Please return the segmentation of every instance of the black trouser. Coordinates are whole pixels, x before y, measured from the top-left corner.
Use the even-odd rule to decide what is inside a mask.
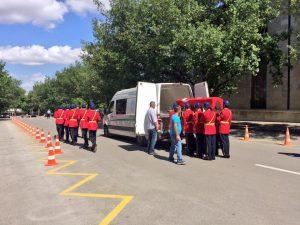
[[[205,153],[206,155],[206,144],[205,135],[203,134],[196,134],[196,145],[197,153],[198,157],[203,158],[204,156]]]
[[[216,143],[216,135],[205,135],[207,147],[207,156],[209,160],[215,159],[215,155]]]
[[[69,137],[70,131],[68,126],[63,127],[65,128],[66,139],[65,139],[68,143],[69,141]]]
[[[92,143],[92,147],[93,149],[96,145],[96,131],[89,130],[89,138]]]
[[[72,144],[77,143],[77,139],[78,127],[70,127],[69,130],[70,128],[72,143],[74,143]]]
[[[81,129],[82,136],[84,140],[84,147],[88,147],[88,129]]]
[[[195,148],[195,139],[193,133],[186,133],[186,141],[187,151],[187,155],[192,156],[194,156]]]
[[[226,156],[230,156],[230,152],[229,154],[230,148],[229,135],[227,134],[220,134],[220,137],[222,144],[223,155],[226,157]]]
[[[219,155],[219,151],[217,150],[222,149],[222,143],[221,139],[220,134],[216,134],[216,151],[215,155]]]
[[[57,130],[58,136],[60,141],[62,141],[64,136],[64,128],[63,124],[57,124],[56,127],[57,125]]]

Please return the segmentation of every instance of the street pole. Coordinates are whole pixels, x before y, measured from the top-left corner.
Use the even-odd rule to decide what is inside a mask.
[[[287,110],[290,110],[290,85],[291,67],[291,58],[290,60],[291,51],[290,46],[291,48],[291,0],[289,0],[288,3],[288,75],[287,94]]]

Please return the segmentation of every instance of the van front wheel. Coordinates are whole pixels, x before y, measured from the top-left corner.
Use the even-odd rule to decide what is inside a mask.
[[[145,137],[146,136],[138,136],[137,135],[136,140],[138,144],[139,145],[143,147],[146,147],[147,145],[147,141]]]

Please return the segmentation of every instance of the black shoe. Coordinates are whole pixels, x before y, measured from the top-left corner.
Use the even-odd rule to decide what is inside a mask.
[[[175,162],[174,158],[169,158],[169,160],[168,158],[169,162],[175,163]]]

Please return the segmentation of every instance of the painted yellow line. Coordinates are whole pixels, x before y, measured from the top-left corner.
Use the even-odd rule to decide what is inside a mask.
[[[64,162],[64,164],[47,172],[48,175],[74,176],[87,176],[81,180],[70,187],[69,187],[60,193],[60,195],[65,196],[81,197],[90,198],[116,199],[121,199],[121,202],[99,223],[99,225],[109,225],[125,207],[133,198],[133,196],[125,195],[104,194],[96,193],[88,193],[74,192],[74,190],[87,183],[94,179],[99,174],[97,173],[78,173],[56,172],[63,169],[75,164],[77,161],[73,160],[60,160],[57,162]],[[45,159],[42,160],[45,161]]]
[[[83,197],[90,198],[116,199],[121,199],[121,202],[99,223],[99,225],[109,225],[118,215],[131,201],[133,198],[133,196],[125,195],[106,194],[94,193],[89,193],[71,192],[83,185],[89,182],[95,178],[99,174],[97,173],[83,173],[57,172],[75,164],[78,161],[72,160],[59,160],[59,162],[63,162],[64,164],[60,166],[50,170],[45,174],[50,175],[73,176],[86,176],[83,179],[61,192],[60,195],[65,196]],[[43,162],[48,159],[43,158],[42,160]],[[45,153],[43,152],[33,152],[36,153]]]

